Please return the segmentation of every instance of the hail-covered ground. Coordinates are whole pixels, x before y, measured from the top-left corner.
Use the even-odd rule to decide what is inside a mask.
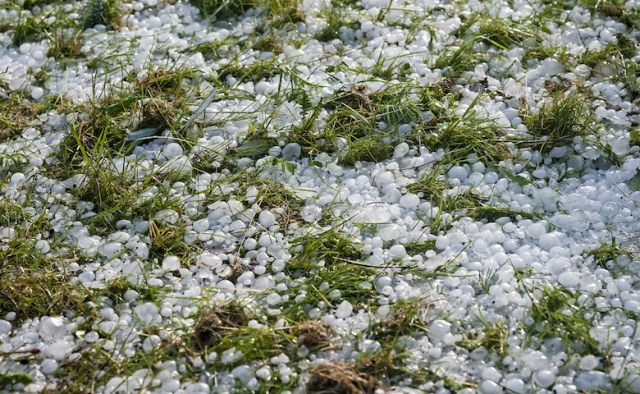
[[[8,1],[0,9],[0,392],[179,393],[378,393],[501,393],[640,392],[640,266],[635,247],[640,229],[640,84],[639,45],[640,1],[602,1],[272,0],[240,1]]]

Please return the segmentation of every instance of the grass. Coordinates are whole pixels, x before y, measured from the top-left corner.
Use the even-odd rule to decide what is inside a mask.
[[[517,149],[524,146],[545,151],[555,146],[571,144],[575,136],[588,136],[596,126],[588,108],[580,104],[590,97],[580,82],[559,78],[545,86],[545,103],[536,111],[520,110],[531,136],[514,138],[514,129],[500,127],[483,110],[497,100],[522,107],[472,73],[478,64],[486,63],[488,77],[500,79],[527,69],[548,57],[561,61],[567,69],[582,63],[596,70],[603,62],[618,71],[610,80],[623,83],[632,102],[638,95],[635,31],[619,35],[601,51],[577,55],[546,40],[551,24],[565,24],[574,5],[563,2],[544,3],[519,23],[489,16],[487,9],[468,14],[462,2],[420,12],[404,9],[401,19],[393,4],[374,15],[353,0],[332,0],[325,10],[309,9],[299,0],[197,0],[192,2],[211,23],[232,32],[228,37],[171,51],[173,63],[130,71],[128,57],[114,49],[87,62],[83,46],[92,26],[103,24],[110,39],[119,27],[126,9],[116,0],[94,0],[73,9],[80,19],[61,15],[62,3],[38,0],[10,6],[23,12],[1,22],[13,46],[45,39],[56,65],[29,73],[44,88],[50,75],[75,67],[105,74],[104,96],[82,104],[49,95],[35,103],[25,91],[10,92],[7,83],[0,84],[0,143],[12,144],[43,115],[53,111],[70,119],[70,125],[53,132],[66,134],[42,168],[33,173],[28,152],[7,150],[0,153],[0,226],[14,228],[19,238],[0,241],[0,310],[16,312],[15,326],[46,315],[61,315],[74,323],[78,358],[58,363],[56,392],[104,391],[108,380],[146,369],[152,376],[164,369],[163,363],[176,362],[183,383],[209,380],[218,387],[232,369],[245,365],[254,370],[269,366],[270,378],[260,381],[259,393],[291,391],[366,393],[401,385],[432,391],[476,389],[472,376],[448,370],[428,357],[418,358],[412,346],[427,335],[430,321],[445,318],[462,340],[442,348],[463,358],[480,347],[489,353],[482,363],[508,370],[500,361],[521,351],[540,349],[559,339],[567,353],[603,356],[603,372],[611,368],[608,358],[614,352],[591,338],[590,330],[619,311],[592,306],[590,296],[543,281],[532,269],[514,270],[520,293],[530,298],[521,323],[504,307],[487,319],[492,286],[513,284],[503,274],[510,266],[484,270],[477,277],[461,271],[465,261],[479,258],[465,248],[454,258],[434,246],[436,237],[469,221],[491,223],[507,217],[516,221],[539,218],[541,214],[515,211],[485,188],[461,188],[445,178],[450,167],[481,162],[503,179],[534,188],[537,184],[502,170],[506,161],[525,164]],[[383,253],[400,242],[414,262],[383,256],[390,266],[371,267],[362,240],[374,237],[380,228],[357,223],[342,214],[347,202],[317,203],[321,195],[306,192],[326,180],[326,191],[381,170],[393,172],[397,190],[417,194],[439,212],[394,213],[394,226],[424,228],[418,242],[408,233],[383,243]],[[136,237],[150,249],[147,259],[126,248],[114,261],[79,250],[65,235],[66,226],[80,221],[92,235],[106,239],[118,231],[129,232],[123,220],[149,223]],[[194,168],[188,172],[158,170],[160,155],[137,156],[129,134],[143,128],[163,132],[182,147]],[[368,18],[379,28],[401,31],[409,54],[376,56],[365,35],[345,45],[333,45]],[[223,206],[225,216],[211,227],[225,230],[242,222],[243,227],[222,243],[195,239],[185,228]],[[613,276],[621,274],[612,263],[631,254],[614,240],[584,254],[586,264],[608,267]],[[384,274],[429,289],[429,296],[383,295],[371,284]],[[243,285],[231,291],[221,291],[211,282],[258,276],[263,268],[276,284],[262,291]],[[412,152],[430,151],[439,159],[425,166],[404,168],[404,158],[389,162],[398,143],[407,143]],[[592,11],[629,24],[635,15],[620,2],[583,3]],[[141,325],[132,309],[147,302],[172,311],[159,325]],[[102,266],[96,273],[113,275],[94,288],[81,286],[70,264]],[[105,331],[100,325],[111,308],[121,317],[132,313],[131,337]],[[346,329],[327,318],[346,300],[362,320],[357,329]],[[211,107],[241,105],[252,110],[210,111],[185,124],[210,87],[216,88]],[[217,65],[211,76],[181,65],[173,56],[198,55]],[[302,158],[295,162],[271,156],[272,148],[292,142],[302,145]],[[477,291],[478,305],[459,306],[456,296],[444,299],[445,287]],[[78,174],[87,175],[87,183],[72,185],[60,194],[40,192],[53,186],[48,184]],[[507,49],[524,48],[523,61],[507,72],[497,67]],[[195,256],[205,252],[226,258],[218,270],[194,266]],[[257,97],[244,90],[241,84],[280,81],[274,91]],[[312,201],[322,206],[322,220],[309,225],[299,212]],[[460,17],[462,25],[445,41],[435,21]],[[139,281],[116,270],[120,262],[140,261],[142,266]],[[274,212],[277,225],[264,230],[252,213],[260,209]],[[319,50],[310,65],[288,56],[290,48]],[[8,390],[27,376],[14,371],[0,374],[0,388]],[[166,255],[178,255],[182,269],[164,273],[157,269]],[[10,355],[29,369],[43,360],[36,352]],[[11,176],[19,172],[35,177],[9,194]],[[114,163],[143,164],[148,172],[114,171]],[[254,33],[238,37],[237,21],[247,16]],[[165,209],[174,210],[180,219],[173,224],[155,217]],[[441,79],[419,75],[423,63],[441,71]],[[277,240],[277,246],[248,246],[265,234]],[[284,354],[293,373],[288,379],[276,368]],[[371,348],[337,363],[333,355],[367,347]],[[164,3],[135,12],[142,18],[172,4]],[[281,111],[301,112],[292,124],[283,125]],[[358,192],[375,197],[387,192],[373,185]],[[39,253],[36,243],[47,238],[51,253]],[[100,332],[96,344],[81,340],[90,331]],[[433,273],[421,267],[425,264],[447,260]],[[160,341],[151,352],[142,351],[142,341]],[[270,259],[262,269],[254,263],[261,252]],[[479,312],[458,317],[461,309],[477,307]],[[316,79],[328,74],[333,91]],[[386,304],[390,311],[382,318],[374,312]],[[197,139],[220,141],[203,149]],[[386,41],[380,48],[391,53],[396,44]],[[517,349],[510,341],[524,335],[525,341]],[[352,53],[361,53],[361,62],[347,62]],[[411,47],[416,42],[430,50],[425,54]],[[67,217],[50,205],[72,209]],[[480,94],[470,103],[467,87]],[[129,289],[139,294],[135,301],[127,301]],[[240,358],[222,361],[233,350]],[[237,379],[231,392],[245,389]],[[225,210],[233,202],[241,212]],[[561,376],[573,376],[570,365]],[[201,294],[188,293],[197,285]],[[281,302],[266,304],[277,295]]]
[[[566,145],[572,141],[575,136],[583,136],[590,132],[592,119],[583,103],[583,97],[577,92],[572,92],[564,97],[557,95],[550,101],[544,103],[538,112],[525,117],[525,124],[529,132],[535,137],[542,139],[534,145],[544,151],[547,151],[556,146]]]

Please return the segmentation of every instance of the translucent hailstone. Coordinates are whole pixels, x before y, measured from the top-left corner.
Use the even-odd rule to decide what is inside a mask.
[[[233,347],[223,352],[221,356],[221,362],[224,364],[228,364],[233,363],[239,360],[243,357],[243,355],[242,351],[236,349],[236,347]]]
[[[51,249],[49,243],[45,240],[38,240],[35,245],[35,249],[41,253],[44,254],[48,253],[50,250]]]
[[[318,221],[322,216],[322,209],[319,207],[315,205],[307,205],[301,209],[300,215],[303,220],[309,223],[312,223]]]
[[[420,204],[420,198],[416,195],[412,193],[408,193],[406,194],[400,198],[400,204],[403,208],[408,209],[412,209],[416,207]]]
[[[449,245],[449,239],[445,236],[441,235],[436,238],[435,247],[440,250],[442,250],[446,249]]]
[[[59,364],[56,360],[50,359],[44,359],[41,364],[41,371],[46,375],[50,375],[54,373],[58,368]]]
[[[467,178],[469,174],[468,170],[461,166],[453,166],[448,172],[448,177],[452,179],[458,179],[463,182]]]
[[[500,394],[503,392],[503,388],[498,383],[488,380],[484,380],[480,385],[481,392],[484,394]]]
[[[545,249],[543,250],[549,251],[554,247],[562,246],[560,241],[556,235],[552,233],[546,233],[548,234],[543,234],[539,239],[539,244],[540,248]]]
[[[505,382],[504,387],[509,392],[520,393],[524,393],[525,391],[525,384],[523,380],[518,378],[511,378],[513,379],[509,379]]]
[[[42,339],[46,340],[61,339],[67,334],[66,325],[61,317],[46,317],[41,321],[38,333]]]
[[[135,313],[142,322],[147,325],[152,323],[155,320],[160,317],[158,307],[154,303],[148,302],[135,306],[134,311]]]
[[[349,317],[353,312],[353,307],[351,303],[347,301],[343,301],[338,307],[335,314],[337,318],[343,319]]]
[[[551,386],[555,381],[555,375],[556,374],[549,370],[543,370],[536,372],[533,377],[534,381],[540,386],[544,388]]]
[[[399,144],[394,148],[394,152],[393,157],[397,159],[398,158],[402,158],[407,155],[408,151],[409,153],[410,148],[408,144],[403,142]]]
[[[367,215],[367,222],[372,223],[385,223],[390,221],[391,217],[391,213],[388,208],[379,206],[380,207],[374,207]]]
[[[397,245],[392,246],[389,250],[390,255],[394,258],[402,258],[406,256],[407,254],[405,247],[402,245],[397,244]]]
[[[199,232],[203,232],[208,230],[210,225],[210,224],[207,218],[206,218],[195,221],[192,226],[194,231]]]
[[[56,340],[46,347],[44,354],[56,360],[63,360],[72,349],[74,346],[74,344],[62,339]]]
[[[600,358],[597,357],[592,355],[588,355],[583,357],[582,357],[579,363],[580,368],[584,370],[593,370],[598,366],[600,362]]]
[[[184,151],[182,147],[177,143],[168,143],[170,144],[166,144],[163,148],[163,152],[166,156],[171,157],[175,157],[180,156],[184,154]]]
[[[610,383],[610,378],[604,373],[600,371],[586,371],[578,374],[574,380],[574,383],[579,390],[583,390],[589,392],[602,388],[606,385]]]
[[[298,159],[301,155],[301,147],[299,144],[295,143],[290,143],[286,145],[285,145],[283,149],[282,150],[282,155],[285,159],[290,161]]]
[[[546,227],[544,224],[540,223],[533,223],[527,227],[526,232],[528,236],[534,239],[538,239],[547,232]]]
[[[558,275],[565,271],[571,266],[571,262],[568,258],[562,257],[551,258],[547,263],[547,264],[549,268],[553,274]]]
[[[572,224],[572,228],[576,231],[585,231],[590,228],[591,222],[587,215],[582,210],[578,209],[574,209],[571,213]]]
[[[162,268],[166,271],[175,271],[180,269],[180,261],[178,257],[176,256],[168,256],[163,259],[162,266]]]
[[[259,221],[262,226],[267,229],[274,225],[276,222],[276,218],[274,214],[269,211],[265,210],[264,210],[260,212],[259,217]]]
[[[31,97],[35,100],[39,100],[44,94],[44,90],[40,87],[34,87],[31,92]]]
[[[161,342],[161,338],[159,336],[155,335],[150,335],[144,339],[142,344],[142,348],[144,352],[149,353],[156,349],[160,346]]]
[[[379,238],[383,241],[389,241],[397,239],[400,234],[400,232],[397,226],[393,225],[389,225],[380,229],[377,234]]]
[[[12,328],[11,322],[10,324],[9,321],[4,320],[0,320],[0,335],[6,334],[10,332]]]
[[[580,282],[580,275],[574,272],[568,271],[559,274],[558,277],[558,283],[567,288],[574,288],[578,286]]]
[[[443,320],[437,319],[430,323],[428,327],[430,334],[439,339],[444,337],[445,335],[450,333],[451,328],[451,324],[448,322]]]

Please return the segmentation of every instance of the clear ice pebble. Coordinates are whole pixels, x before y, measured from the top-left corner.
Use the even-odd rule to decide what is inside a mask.
[[[555,381],[556,376],[555,375],[552,371],[548,370],[543,370],[536,372],[533,378],[536,383],[540,386],[544,388],[551,386]]]
[[[40,87],[34,87],[31,92],[31,96],[34,100],[38,100],[39,99],[43,96],[44,92],[44,90]]]
[[[582,357],[579,363],[580,368],[584,370],[593,370],[599,365],[600,361],[601,360],[597,357],[592,355],[587,355],[583,357]]]
[[[430,323],[428,327],[429,333],[439,339],[443,338],[445,334],[449,334],[451,329],[451,324],[448,322],[443,320],[437,319]]]
[[[407,254],[406,250],[404,246],[399,244],[391,247],[389,251],[390,255],[394,258],[402,258],[406,256]]]
[[[134,310],[136,314],[144,324],[150,324],[158,315],[159,317],[159,312],[158,307],[153,303],[149,302],[145,303],[135,306]]]
[[[452,179],[457,179],[461,181],[463,181],[467,178],[469,174],[467,170],[464,167],[460,166],[453,166],[448,172],[448,177]]]
[[[59,365],[57,361],[52,359],[44,359],[41,364],[41,371],[46,375],[50,375],[54,373],[58,368],[58,364]]]
[[[410,193],[406,194],[400,198],[400,204],[403,208],[407,209],[411,209],[417,207],[420,203],[420,199],[416,194]]]
[[[195,221],[193,224],[193,230],[197,232],[203,232],[208,230],[210,225],[210,224],[207,218],[206,218]]]
[[[282,155],[285,159],[290,161],[293,160],[298,159],[301,155],[301,147],[299,144],[295,143],[288,143],[290,144],[285,145],[283,149],[282,150]]]
[[[12,327],[11,323],[5,320],[1,320],[0,318],[0,335],[3,335],[8,333],[11,331]]]
[[[276,222],[276,218],[274,214],[269,211],[265,210],[264,210],[260,212],[259,217],[259,221],[262,226],[267,229],[274,225]]]
[[[399,144],[395,147],[393,157],[397,159],[398,158],[402,158],[407,155],[408,151],[409,153],[410,148],[408,144],[403,142]]]
[[[180,156],[184,154],[184,151],[182,147],[177,143],[169,143],[164,146],[163,151],[164,154],[169,157],[175,157]]]
[[[351,316],[351,315],[353,311],[353,307],[351,303],[347,301],[343,301],[338,307],[335,314],[337,318],[343,319],[348,317]]]
[[[322,210],[320,207],[313,205],[308,205],[304,207],[301,210],[300,214],[303,220],[309,223],[312,223],[318,221],[322,216]]]
[[[175,271],[180,269],[180,261],[178,257],[176,256],[168,256],[163,259],[162,266],[163,270],[168,271]]]
[[[574,378],[574,383],[579,390],[583,390],[589,392],[596,390],[603,387],[610,382],[610,378],[604,373],[600,371],[588,371],[579,373],[575,379]]]
[[[66,325],[61,317],[46,317],[41,321],[38,333],[43,340],[61,339],[67,334]]]
[[[543,235],[539,238],[539,247],[547,251],[551,250],[554,247],[561,246],[561,242],[560,241],[556,235],[552,233],[548,233]]]
[[[497,383],[489,380],[484,380],[480,385],[481,392],[484,394],[500,394],[503,392],[503,388]]]
[[[111,242],[100,245],[98,251],[100,254],[108,259],[111,259],[119,255],[123,251],[124,247],[121,243],[117,242]]]
[[[529,225],[527,229],[526,230],[527,235],[530,237],[534,239],[538,239],[547,232],[546,227],[544,224],[540,223],[534,223],[530,225]]]
[[[388,222],[391,218],[391,214],[389,210],[385,207],[375,207],[368,213],[367,218],[368,223],[384,223]]]
[[[581,209],[576,209],[571,212],[572,226],[573,230],[578,231],[585,231],[589,229],[591,223],[588,217]]]
[[[63,360],[71,350],[73,348],[73,344],[70,343],[65,340],[59,340],[55,341],[45,348],[44,354],[56,360]]]

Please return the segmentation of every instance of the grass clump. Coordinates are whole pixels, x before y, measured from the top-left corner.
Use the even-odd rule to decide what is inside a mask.
[[[484,21],[480,24],[478,32],[480,41],[497,47],[501,49],[508,49],[512,45],[520,45],[525,39],[534,37],[534,35],[521,27],[519,28],[508,22],[508,19],[493,19]]]
[[[402,337],[415,337],[418,332],[425,332],[427,329],[425,320],[421,311],[421,303],[411,300],[401,300],[393,305],[393,315],[382,320],[372,325],[369,329],[369,336],[373,339],[386,342],[398,340]]]
[[[339,394],[373,394],[378,389],[382,387],[381,382],[373,376],[359,372],[353,364],[346,362],[324,362],[315,365],[311,371],[309,380],[306,387],[308,392],[316,393]]]
[[[35,241],[21,238],[16,238],[8,243],[0,252],[0,310],[7,311],[14,311],[18,322],[33,318],[50,315],[60,315],[66,312],[82,310],[85,294],[78,288],[69,284],[70,275],[58,267],[58,263],[55,259],[46,257],[35,248]],[[24,234],[29,232],[23,226],[17,226],[16,230]]]
[[[531,315],[534,324],[523,326],[527,336],[533,336],[541,339],[560,338],[565,345],[565,349],[582,354],[598,354],[598,342],[592,338],[589,331],[593,326],[592,322],[584,317],[585,310],[577,301],[579,294],[560,287],[546,286],[539,290],[537,298],[532,296]]]
[[[529,132],[536,137],[545,137],[538,144],[542,150],[547,151],[555,146],[564,145],[571,142],[574,137],[586,134],[590,129],[590,125],[591,117],[584,106],[582,97],[576,91],[564,97],[557,95],[549,102],[545,102],[539,112],[526,116],[525,123]]]
[[[604,242],[598,247],[586,253],[586,257],[592,256],[594,259],[596,264],[608,269],[615,267],[617,259],[622,256],[632,260],[633,258],[632,254],[616,243],[616,238],[613,236],[611,243]]]

